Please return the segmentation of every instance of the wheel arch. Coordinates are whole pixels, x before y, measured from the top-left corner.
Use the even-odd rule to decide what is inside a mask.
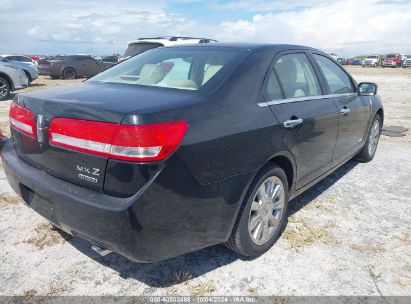
[[[376,115],[379,115],[381,119],[382,124],[384,124],[384,110],[381,108],[380,108],[376,111]]]
[[[29,71],[25,69],[23,69],[23,70],[28,78],[28,81],[31,82],[32,80],[32,79],[31,75]]]
[[[282,169],[283,169],[287,177],[288,187],[290,193],[294,188],[296,173],[296,167],[294,157],[288,152],[281,152],[272,156],[264,165],[259,171],[260,171],[264,168],[269,165],[273,165],[273,164],[277,165]]]
[[[13,92],[15,89],[14,83],[10,77],[6,73],[0,72],[0,77],[4,78],[9,84],[10,87]]]
[[[286,175],[288,184],[290,198],[293,191],[294,191],[295,185],[296,175],[297,171],[294,157],[290,152],[286,151],[279,151],[270,156],[260,167],[255,170],[250,178],[245,185],[241,195],[238,206],[234,214],[232,223],[229,228],[226,240],[228,240],[233,228],[234,228],[235,222],[239,215],[240,211],[244,204],[244,200],[249,192],[251,186],[256,178],[257,175],[268,166],[276,165],[283,169]]]

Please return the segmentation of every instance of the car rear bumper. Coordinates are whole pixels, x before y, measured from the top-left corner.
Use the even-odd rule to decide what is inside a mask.
[[[185,185],[180,185],[176,189],[175,171],[164,169],[156,175],[131,198],[118,198],[84,188],[62,180],[35,168],[18,157],[12,143],[8,139],[1,152],[4,169],[10,185],[29,207],[66,232],[84,239],[99,246],[118,253],[136,262],[153,262],[163,260],[226,241],[231,231],[242,197],[242,187],[251,180],[251,175],[246,174],[227,179],[213,185],[201,186],[192,181],[184,181]],[[192,192],[184,186],[192,187]],[[238,194],[233,191],[233,187],[238,190]]]
[[[39,75],[50,75],[51,71],[51,67],[49,66],[38,66],[38,69]]]

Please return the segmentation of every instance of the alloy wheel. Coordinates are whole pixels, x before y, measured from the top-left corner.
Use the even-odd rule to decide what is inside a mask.
[[[6,83],[2,80],[0,80],[0,99],[6,97],[8,93],[8,87]]]
[[[71,68],[66,68],[64,71],[64,75],[63,75],[65,79],[74,79],[76,75],[75,70]]]
[[[380,124],[378,119],[376,120],[375,120],[371,128],[369,138],[368,148],[368,152],[370,156],[374,155],[375,152],[377,147],[380,135]]]
[[[269,241],[279,227],[280,220],[284,210],[285,197],[284,186],[280,178],[276,176],[270,176],[259,187],[255,195],[251,205],[248,226],[248,230],[252,241],[257,245],[262,245]]]

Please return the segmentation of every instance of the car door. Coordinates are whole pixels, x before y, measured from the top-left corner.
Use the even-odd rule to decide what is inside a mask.
[[[100,67],[96,59],[84,57],[82,61],[83,69],[84,76],[93,76],[99,73],[100,71]]]
[[[323,95],[324,87],[317,76],[310,59],[306,52],[283,52],[275,58],[269,72],[265,85],[267,102],[277,118],[283,125],[283,136],[287,149],[291,152],[295,159],[297,171],[296,189],[300,188],[327,171],[330,167],[338,129],[338,117],[337,108],[332,97]]]
[[[350,76],[337,64],[325,56],[314,52],[313,57],[318,66],[327,87],[328,93],[335,96],[335,100],[339,113],[339,123],[338,136],[333,158],[333,163],[338,163],[350,157],[360,149],[364,144],[371,111],[369,102],[365,96],[359,96],[356,87],[357,86]]]

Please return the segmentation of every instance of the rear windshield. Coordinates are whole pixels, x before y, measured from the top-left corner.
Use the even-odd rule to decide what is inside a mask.
[[[135,43],[130,45],[129,45],[125,52],[123,56],[125,58],[134,56],[142,53],[151,49],[163,46],[163,44],[159,43]]]
[[[162,87],[189,90],[198,90],[215,77],[223,76],[230,72],[237,64],[249,52],[245,49],[234,48],[194,47],[168,47],[164,48],[158,48],[141,54],[123,62],[97,75],[88,81],[92,81],[138,85],[157,87]]]

